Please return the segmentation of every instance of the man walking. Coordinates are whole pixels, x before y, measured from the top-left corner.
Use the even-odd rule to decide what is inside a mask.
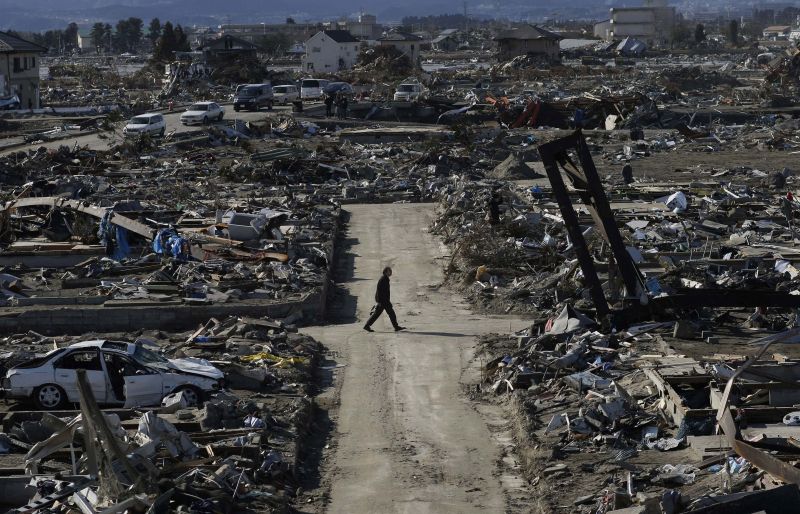
[[[387,313],[395,331],[400,331],[406,329],[397,323],[396,315],[393,309],[390,299],[390,283],[389,278],[392,274],[392,270],[389,266],[383,269],[382,277],[378,281],[375,297],[376,304],[373,308],[371,316],[363,327],[367,332],[373,332],[371,326],[384,311]]]

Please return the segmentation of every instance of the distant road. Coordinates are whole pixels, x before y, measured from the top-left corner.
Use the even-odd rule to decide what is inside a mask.
[[[94,150],[107,150],[115,141],[110,132],[103,132],[84,135],[79,135],[54,141],[24,145],[0,150],[0,155],[18,151],[41,147],[54,148],[64,145],[72,147],[76,144],[81,147],[87,146]],[[238,119],[246,121],[263,121],[278,113],[286,113],[291,112],[291,106],[276,106],[272,111],[262,110],[258,112],[234,112],[232,105],[225,105],[225,117],[222,124],[226,123],[226,120]],[[186,126],[180,123],[180,116],[183,111],[170,113],[164,113],[167,125],[167,133],[172,131],[179,133],[201,129],[200,125]],[[123,128],[128,121],[115,124],[117,132],[121,138]],[[0,142],[0,147],[11,142],[7,139]],[[18,138],[11,141],[22,142],[23,138]],[[99,137],[101,134],[104,138]],[[115,140],[119,141],[119,137]]]

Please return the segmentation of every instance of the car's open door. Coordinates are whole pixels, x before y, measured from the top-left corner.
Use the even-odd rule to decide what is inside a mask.
[[[125,401],[124,408],[129,408],[145,406],[155,406],[159,405],[163,397],[163,379],[162,374],[129,361],[123,373],[125,383],[124,387]]]

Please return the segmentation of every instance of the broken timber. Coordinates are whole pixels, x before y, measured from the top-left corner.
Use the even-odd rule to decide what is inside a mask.
[[[70,209],[102,219],[108,211],[108,208],[92,206],[86,202],[74,200],[69,200],[62,197],[29,197],[16,200],[3,204],[1,211],[5,211],[11,209],[39,206],[55,208],[65,208]],[[116,213],[112,212],[109,218],[110,223],[114,224],[148,239],[153,240],[155,230],[146,225]]]

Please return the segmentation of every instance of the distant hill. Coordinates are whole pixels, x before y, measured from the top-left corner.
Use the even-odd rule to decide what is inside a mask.
[[[403,16],[451,13],[462,13],[463,0],[340,0],[334,3],[327,0],[77,0],[62,1],[44,0],[0,0],[0,30],[43,30],[63,27],[72,20],[85,27],[97,21],[110,22],[133,16],[148,20],[154,17],[188,25],[215,25],[228,22],[235,23],[279,22],[291,16],[298,22],[315,21],[355,15],[361,10],[378,16],[379,22],[399,21]],[[506,17],[512,19],[553,15],[570,16],[583,16],[607,12],[606,2],[594,0],[576,0],[568,4],[555,0],[468,0],[468,10],[474,14]],[[627,0],[626,4],[640,2]]]

